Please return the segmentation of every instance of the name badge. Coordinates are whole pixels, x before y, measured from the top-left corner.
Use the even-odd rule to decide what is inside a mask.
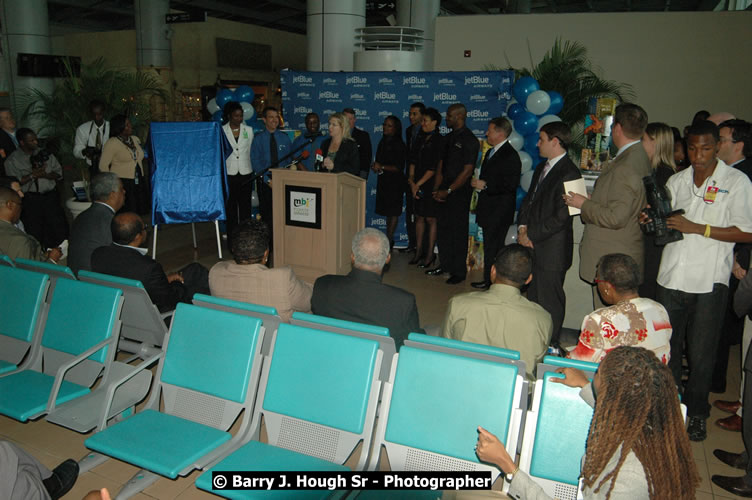
[[[248,139],[248,135],[247,130],[244,130],[243,133],[243,137],[244,139]]]
[[[714,203],[716,197],[719,190],[719,188],[715,186],[708,186],[708,187],[705,194],[703,199],[705,203]]]

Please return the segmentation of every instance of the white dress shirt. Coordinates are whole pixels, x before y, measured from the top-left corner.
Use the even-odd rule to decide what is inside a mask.
[[[73,151],[74,157],[81,159],[85,159],[88,164],[91,164],[90,160],[83,155],[83,150],[87,147],[95,147],[97,140],[97,133],[101,134],[101,148],[109,138],[110,130],[110,123],[106,120],[101,126],[97,126],[95,122],[92,120],[82,124],[77,128],[74,143]]]

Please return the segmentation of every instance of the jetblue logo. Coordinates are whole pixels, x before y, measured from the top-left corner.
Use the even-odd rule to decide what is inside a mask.
[[[469,111],[467,114],[468,117],[476,119],[489,118],[490,115],[488,111],[484,111],[476,109]]]
[[[330,78],[326,78],[321,82],[324,84],[333,85],[337,83],[336,79]]]
[[[450,131],[447,126],[442,125],[439,127],[441,135],[445,135],[449,133]]]
[[[438,84],[441,85],[449,86],[453,86],[455,85],[452,79],[448,78],[443,78],[438,80]]]
[[[373,133],[381,133],[383,130],[383,126],[381,125],[375,125],[373,129]]]
[[[362,94],[354,93],[350,95],[350,99],[359,100],[364,100],[365,98],[366,97]]]
[[[392,100],[396,99],[396,94],[385,91],[384,91],[379,92],[374,94],[374,99],[379,100]]]
[[[283,90],[282,93],[282,97],[285,98],[288,96],[287,90]]]
[[[380,78],[378,81],[378,83],[382,85],[386,84],[389,85],[393,85],[393,80],[390,78]]]
[[[434,94],[434,100],[437,101],[443,101],[454,100],[458,99],[456,94],[452,94],[445,92],[441,92],[443,93],[438,93]]]
[[[408,100],[413,101],[422,102],[423,100],[423,96],[421,95],[415,94],[411,94],[409,95],[408,96]]]
[[[484,136],[486,132],[486,130],[476,129],[471,129],[472,133],[476,136]]]
[[[297,92],[297,97],[300,98],[304,98],[308,99],[311,97],[309,93],[305,92],[299,92],[298,94]]]
[[[378,114],[379,117],[385,117],[390,116],[391,113],[388,111],[380,111]]]
[[[465,84],[488,84],[491,80],[487,77],[481,77],[477,75],[470,77],[465,77]]]
[[[373,226],[374,225],[385,225],[386,223],[386,219],[384,218],[374,218],[371,221]]]
[[[294,109],[294,113],[297,114],[305,114],[310,113],[312,112],[312,108],[307,107],[303,106],[296,106]]]
[[[301,75],[299,75],[293,77],[293,83],[313,83],[312,78]]]
[[[336,113],[336,111],[332,109],[326,109],[323,111],[323,115],[327,116],[332,114]]]
[[[358,76],[351,76],[346,78],[346,85],[357,84],[367,84],[367,78],[362,77]]]
[[[403,111],[402,116],[402,118],[408,118],[409,116],[409,111]]]
[[[487,100],[486,96],[478,94],[475,94],[470,96],[470,101],[485,101]]]
[[[427,83],[426,82],[425,78],[421,78],[416,76],[411,76],[409,77],[403,77],[403,85],[409,84],[414,85],[424,85]]]
[[[340,97],[339,93],[331,91],[323,91],[319,93],[319,98],[322,99],[339,99]]]

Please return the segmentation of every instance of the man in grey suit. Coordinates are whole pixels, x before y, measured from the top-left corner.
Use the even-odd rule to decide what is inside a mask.
[[[593,302],[596,309],[606,306],[599,297],[595,282],[596,266],[601,256],[612,253],[621,253],[631,256],[639,266],[642,275],[644,264],[643,236],[638,223],[639,214],[646,205],[646,194],[642,178],[651,174],[651,163],[641,143],[648,121],[647,113],[637,104],[624,103],[616,108],[611,134],[613,143],[618,149],[616,156],[603,167],[590,198],[571,192],[564,196],[565,204],[582,209],[581,218],[585,226],[580,248],[580,277],[593,286]]]
[[[91,197],[94,201],[92,206],[78,216],[73,223],[69,240],[68,266],[76,273],[80,270],[91,270],[91,254],[98,247],[112,245],[111,221],[114,215],[124,205],[125,193],[122,183],[116,174],[108,172],[95,176],[91,183]]]

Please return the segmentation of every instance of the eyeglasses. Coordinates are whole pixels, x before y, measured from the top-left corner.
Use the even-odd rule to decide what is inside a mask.
[[[598,283],[611,284],[608,281],[595,278],[594,281],[597,285]]]

